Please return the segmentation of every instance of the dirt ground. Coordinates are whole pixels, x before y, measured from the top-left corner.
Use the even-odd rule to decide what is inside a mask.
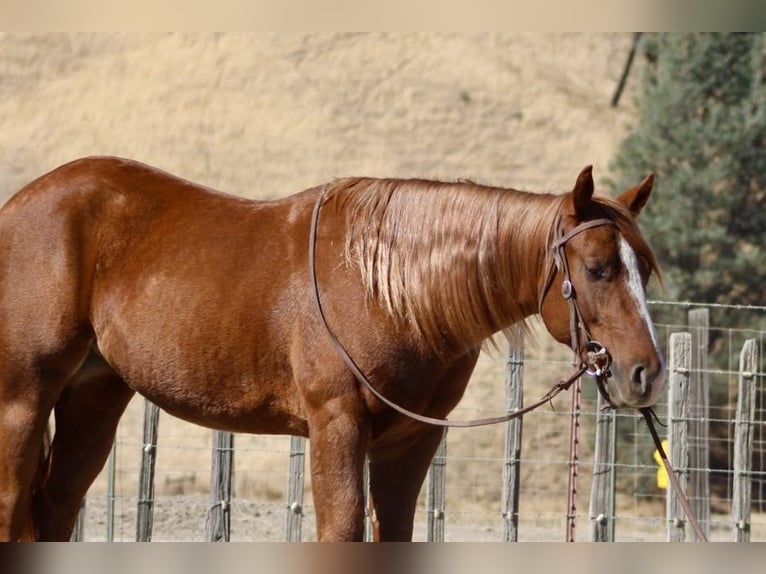
[[[86,155],[119,155],[141,160],[208,186],[253,199],[279,198],[335,177],[357,175],[474,179],[480,182],[538,191],[566,191],[584,165],[593,164],[597,184],[609,174],[609,163],[636,114],[631,95],[639,83],[641,64],[639,60],[618,108],[609,104],[631,44],[632,34],[351,34],[1,34],[0,50],[0,201],[4,200],[25,183],[64,162]],[[185,502],[166,512],[158,501],[156,518],[158,539],[202,539],[205,521],[189,509],[205,509],[210,459],[210,432],[162,415],[156,491],[159,497],[182,496]],[[238,437],[236,487],[246,539],[282,539],[287,438],[283,437]],[[499,487],[486,485],[489,475],[499,476],[504,430],[499,428],[450,434],[451,479],[467,488],[450,495],[469,521]],[[568,422],[545,419],[525,435],[525,444],[547,462],[529,466],[531,490],[555,498],[554,523],[563,515]],[[130,407],[118,432],[117,483],[124,540],[132,537],[143,406],[138,398]],[[502,406],[503,354],[483,357],[457,416],[470,417]],[[541,334],[537,346],[527,351],[542,381],[550,382],[565,370],[568,354]],[[89,539],[103,539],[104,515],[95,512],[105,495],[104,475],[93,486],[88,517]],[[530,383],[527,391],[532,398],[542,394],[542,384]],[[477,539],[476,529],[448,536]],[[477,527],[495,537],[497,526]],[[257,514],[266,525],[259,529],[253,526]],[[310,540],[314,523],[303,526]],[[565,362],[546,366],[542,360]]]

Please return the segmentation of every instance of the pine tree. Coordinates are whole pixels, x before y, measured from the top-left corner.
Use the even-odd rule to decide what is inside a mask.
[[[638,108],[638,122],[622,144],[612,167],[618,178],[613,188],[624,188],[653,171],[656,176],[656,189],[641,219],[642,226],[658,255],[665,277],[665,298],[703,302],[765,305],[766,301],[766,93],[764,82],[766,35],[760,33],[734,34],[664,34],[644,36],[643,51],[647,61]]]
[[[638,120],[633,130],[622,143],[611,169],[616,176],[612,191],[629,187],[652,171],[656,175],[655,190],[639,221],[656,252],[665,278],[664,298],[702,303],[766,305],[766,82],[766,33],[735,34],[644,34],[641,48],[647,60],[638,107]],[[713,385],[711,400],[711,437],[727,437],[726,409],[729,399],[727,385]],[[742,316],[725,311],[711,314],[713,325],[765,329],[763,314],[753,325],[753,315],[748,315],[749,324],[737,324]],[[714,341],[722,335],[722,331],[710,331],[711,361],[724,365],[736,365],[738,350],[715,349]],[[732,468],[724,440],[711,440],[711,466],[714,470]],[[658,323],[677,323],[685,320],[666,307],[652,309]],[[728,497],[726,473],[711,473],[711,488],[722,497]],[[764,450],[756,446],[754,469],[763,473]],[[754,500],[763,501],[765,483],[753,480]]]

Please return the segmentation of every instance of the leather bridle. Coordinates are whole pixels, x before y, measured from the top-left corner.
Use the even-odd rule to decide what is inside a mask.
[[[551,287],[557,271],[562,274],[561,295],[568,302],[569,317],[570,345],[574,353],[574,363],[585,367],[585,373],[594,377],[600,393],[608,406],[615,408],[607,389],[607,380],[611,375],[610,369],[612,358],[606,347],[591,337],[578,305],[576,294],[571,278],[565,247],[568,241],[583,232],[597,227],[615,224],[611,219],[601,218],[582,222],[564,234],[561,224],[561,207],[554,221],[555,234],[551,243],[552,257],[547,276],[538,300],[538,312],[542,315],[543,302]]]

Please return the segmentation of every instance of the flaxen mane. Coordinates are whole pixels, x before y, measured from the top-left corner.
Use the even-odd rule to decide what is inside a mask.
[[[500,331],[511,337],[510,325],[521,321],[538,310],[522,308],[518,302],[530,282],[524,277],[537,276],[542,282],[544,271],[550,263],[550,248],[555,218],[567,195],[540,194],[483,186],[469,182],[449,183],[435,181],[357,178],[336,181],[330,190],[347,214],[346,256],[348,262],[360,268],[369,298],[377,301],[394,316],[414,325],[428,345],[436,351],[446,350],[450,345],[483,340]],[[593,197],[633,248],[649,272],[658,272],[657,262],[651,249],[642,236],[631,213],[618,202],[605,197]]]
[[[418,180],[360,179],[338,180],[331,190],[347,213],[348,230],[346,248],[348,261],[360,268],[369,296],[384,306],[392,315],[415,325],[426,342],[437,351],[446,345],[480,341],[501,330],[522,319],[537,309],[522,309],[518,301],[529,276],[540,276],[546,260],[552,224],[562,197],[488,187],[466,182],[450,183]]]

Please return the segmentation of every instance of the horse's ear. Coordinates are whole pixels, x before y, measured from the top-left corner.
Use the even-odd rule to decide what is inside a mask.
[[[640,184],[623,192],[617,199],[636,216],[639,214],[647,202],[652,192],[654,181],[654,174],[649,174]]]
[[[573,192],[573,202],[576,216],[585,216],[591,204],[591,199],[594,192],[594,184],[592,174],[592,165],[588,165],[582,169],[577,178]]]

